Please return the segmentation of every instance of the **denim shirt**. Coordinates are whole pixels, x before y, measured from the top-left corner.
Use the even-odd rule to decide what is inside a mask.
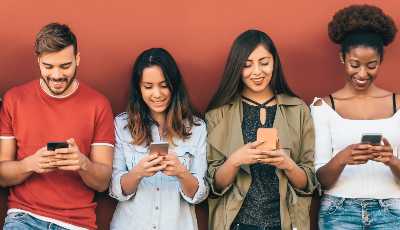
[[[180,184],[178,180],[175,176],[168,176],[160,172],[150,177],[144,177],[139,183],[135,193],[126,195],[123,194],[120,181],[122,176],[127,173],[145,156],[149,153],[149,146],[132,144],[132,137],[127,126],[128,116],[125,112],[115,118],[115,122],[116,142],[114,155],[112,179],[110,189],[110,195],[119,201],[113,216],[110,228],[121,230],[125,229],[158,230],[197,230],[197,223],[194,205],[206,199],[209,189],[205,179],[207,167],[206,152],[206,139],[207,133],[205,123],[199,119],[196,119],[200,125],[192,127],[191,136],[185,140],[174,138],[173,140],[174,144],[170,144],[169,149],[170,154],[177,154],[178,158],[181,162],[192,174],[197,179],[199,187],[193,198],[186,196],[183,192]],[[155,124],[151,129],[153,142],[161,142],[158,128]]]

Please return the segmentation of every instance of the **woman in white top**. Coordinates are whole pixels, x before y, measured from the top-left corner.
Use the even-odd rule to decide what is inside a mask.
[[[209,191],[204,179],[207,168],[206,153],[206,130],[205,123],[195,116],[189,101],[180,72],[173,58],[166,50],[159,48],[155,48],[144,51],[137,59],[133,68],[130,99],[127,112],[119,115],[115,118],[116,139],[110,195],[119,200],[111,224],[111,229],[170,230],[197,230],[197,224],[194,204],[201,202],[207,197]],[[165,155],[159,150],[149,150],[149,144],[154,143],[169,142],[169,152]]]
[[[395,94],[376,86],[374,82],[383,58],[383,47],[392,42],[397,31],[393,20],[376,7],[368,5],[353,5],[337,12],[329,24],[329,35],[332,41],[341,45],[340,57],[347,75],[345,86],[324,99],[316,98],[311,108],[316,134],[316,151],[315,160],[318,178],[324,193],[322,198],[319,219],[319,229],[398,229],[400,225],[400,162],[394,149],[400,144],[400,115],[397,111],[400,97]],[[382,142],[375,145],[369,142],[361,143],[362,135],[368,133],[377,133],[383,136]]]

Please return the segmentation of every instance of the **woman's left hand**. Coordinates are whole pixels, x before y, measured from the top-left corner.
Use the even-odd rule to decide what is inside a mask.
[[[278,150],[268,151],[263,151],[266,157],[259,159],[259,163],[267,164],[272,165],[280,169],[289,171],[295,168],[296,164],[290,157],[289,155],[285,153],[284,149],[276,149]]]
[[[181,163],[176,154],[177,153],[169,152],[165,157],[164,155],[164,160],[161,164],[165,165],[165,169],[161,171],[166,175],[169,176],[175,176],[179,178],[184,176],[187,171],[187,168]]]
[[[374,159],[372,160],[383,163],[389,166],[393,164],[397,159],[398,161],[397,157],[394,156],[392,147],[386,138],[383,138],[383,141],[384,145],[372,146],[371,150],[373,150]]]

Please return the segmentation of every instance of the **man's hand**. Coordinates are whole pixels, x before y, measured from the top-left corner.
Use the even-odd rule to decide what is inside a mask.
[[[34,153],[34,154],[27,157],[22,160],[23,163],[28,170],[29,171],[41,174],[41,173],[45,173],[50,172],[56,169],[56,160],[55,156],[56,156],[55,152],[47,150],[47,147],[42,147]]]
[[[69,145],[69,147],[67,148],[63,148],[57,149],[54,151],[56,155],[55,156],[56,160],[55,165],[58,169],[62,170],[73,171],[78,171],[82,170],[85,171],[87,170],[87,166],[90,161],[88,157],[82,153],[80,151],[78,146],[73,138],[66,140]]]

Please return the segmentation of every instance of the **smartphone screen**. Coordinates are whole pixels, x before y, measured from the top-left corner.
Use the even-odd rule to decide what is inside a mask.
[[[263,143],[258,146],[257,145],[257,149],[268,150],[276,150],[278,146],[278,132],[276,128],[259,128],[257,131],[257,141],[264,141],[264,143]]]
[[[57,149],[64,148],[68,148],[69,146],[67,142],[48,142],[47,145],[47,150],[49,151],[53,151]]]
[[[382,134],[374,133],[365,133],[367,134],[363,134],[361,139],[361,143],[375,145],[380,145],[382,140]]]
[[[157,152],[159,155],[164,156],[168,154],[168,152],[169,144],[166,142],[163,142],[159,143],[151,143],[150,146],[150,153],[152,153]]]

